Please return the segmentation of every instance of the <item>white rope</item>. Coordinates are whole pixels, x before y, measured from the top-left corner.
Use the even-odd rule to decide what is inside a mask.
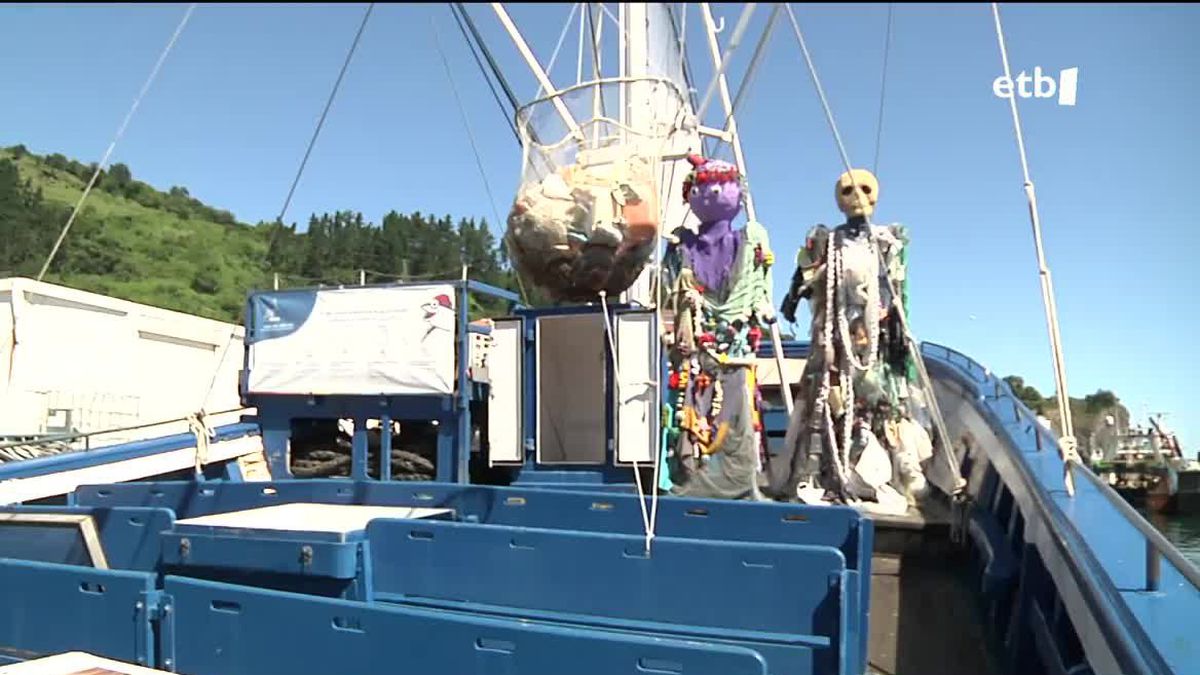
[[[613,328],[610,319],[608,307],[606,300],[606,291],[600,290],[599,297],[602,308],[606,335],[612,355],[612,360],[618,401],[623,402],[621,395],[622,378],[619,367]],[[645,502],[646,496],[640,474],[640,470],[636,460],[631,460],[639,497],[645,535],[645,552],[649,554],[652,540],[654,535],[649,514]],[[657,486],[653,485],[653,499],[657,502]]]
[[[190,432],[194,435],[196,444],[195,453],[195,470],[197,474],[202,473],[204,465],[208,463],[209,442],[216,439],[215,430],[209,427],[206,421],[204,411],[200,412],[188,416],[187,421]]]
[[[193,2],[188,7],[164,49],[159,57],[125,117],[93,173],[37,276],[36,281],[42,281],[84,203],[107,164],[117,144],[123,136],[131,120],[158,74],[167,57],[184,29],[197,5]]]
[[[831,300],[835,298],[836,278],[831,272],[830,262],[840,256],[835,241],[835,237],[830,235],[827,242],[826,259],[826,301],[823,320],[823,372],[822,383],[815,404],[814,414],[824,419],[824,431],[831,443],[833,448],[831,455],[836,474],[843,487],[847,484],[847,479],[845,466],[848,462],[849,436],[845,438],[846,460],[842,458],[843,450],[838,443],[828,399],[832,388],[831,375],[828,367],[836,353],[833,343],[834,336],[832,311],[834,311]]]
[[[231,331],[228,337],[224,348],[214,367],[212,376],[209,385],[200,401],[198,409],[200,415],[205,415],[204,410],[219,377],[221,368],[225,362],[225,358],[237,335],[236,333]]]
[[[1074,484],[1071,465],[1081,463],[1074,434],[1068,389],[1051,274],[1045,259],[1034,183],[1031,179],[1015,95],[1008,96],[1024,181],[1023,187],[1027,198],[1041,282],[1041,288],[1052,352],[1056,391],[1062,434],[1059,440],[1060,453],[1064,463],[1064,480],[1069,497],[1074,495]],[[1005,76],[1011,82],[1011,72],[997,3],[992,3],[994,22]]]
[[[687,11],[688,3],[684,2],[681,6],[680,26],[678,36],[679,53],[681,61],[681,71],[683,68],[682,64],[686,62],[686,39]]]

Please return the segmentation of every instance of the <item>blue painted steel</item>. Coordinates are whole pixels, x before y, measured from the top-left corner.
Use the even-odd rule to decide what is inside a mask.
[[[840,594],[845,570],[845,558],[834,548],[655,538],[651,555],[644,554],[644,538],[634,536],[439,522],[377,520],[368,525],[377,598],[466,611],[483,611],[500,615],[752,645],[766,657],[773,672],[851,672],[839,667],[839,646],[848,634],[858,634],[857,617]],[[481,573],[462,575],[473,562],[482,565]]]
[[[284,502],[355,503],[407,506],[435,506],[455,509],[457,519],[501,525],[641,535],[642,525],[637,496],[514,488],[427,483],[350,482],[342,480],[295,480],[261,484],[198,485],[182,482],[83,487],[78,494],[81,504],[151,504],[180,510],[181,517],[265,506]],[[859,610],[854,626],[867,626],[870,603],[870,567],[874,528],[872,521],[850,507],[665,498],[659,502],[656,532],[661,536],[699,540],[822,545],[839,548],[854,576],[854,601]],[[859,645],[855,653],[860,663],[866,663],[867,631],[856,632]]]
[[[352,457],[351,476],[356,480],[365,480],[369,477],[368,456],[368,446],[367,431],[364,418],[353,418],[354,428],[352,438]]]
[[[470,403],[476,391],[469,381],[468,302],[471,293],[499,298],[509,302],[510,309],[519,304],[519,298],[512,292],[475,281],[460,280],[445,282],[405,282],[362,286],[354,288],[383,288],[446,283],[456,289],[458,308],[456,359],[456,393],[449,396],[306,396],[248,393],[249,346],[259,335],[267,319],[266,304],[292,304],[300,312],[320,289],[289,289],[285,291],[252,291],[247,298],[246,331],[249,338],[243,356],[243,371],[238,383],[243,405],[257,408],[269,469],[274,477],[290,477],[287,450],[292,420],[296,418],[352,419],[357,420],[374,419],[383,416],[398,420],[437,421],[439,425],[437,473],[438,481],[469,482],[470,432],[472,428]],[[365,436],[360,439],[355,435],[352,471],[357,479],[367,478]]]
[[[293,419],[379,419],[386,416],[393,420],[437,420],[441,429],[450,428],[450,433],[446,437],[445,462],[439,457],[438,467],[445,467],[447,471],[454,466],[452,458],[456,399],[452,396],[326,396],[272,395],[243,398],[243,403],[257,407],[256,423],[261,429],[271,475],[275,477],[291,477],[288,461],[288,448]]]
[[[200,485],[184,481],[82,486],[78,493],[79,504],[100,506],[149,505],[172,509],[181,518],[293,502],[444,507],[454,509],[459,520],[472,516],[481,523],[630,534],[641,534],[642,526],[637,496],[476,485],[468,486],[428,482],[353,482],[344,480],[316,479],[277,481],[270,483],[235,483]],[[659,500],[656,532],[663,536],[733,541],[828,545],[841,549],[849,567],[869,573],[870,553],[873,543],[873,522],[851,507],[772,503],[759,503],[667,497]]]
[[[174,523],[173,511],[164,508],[122,507],[81,507],[10,506],[0,508],[0,513],[81,515],[92,517],[98,532],[100,543],[110,568],[141,571],[155,571],[159,559],[161,533],[171,528]],[[66,550],[61,548],[52,551],[38,548],[38,540],[28,536],[27,526],[10,526],[0,523],[0,558],[8,558],[91,565],[90,561],[79,561],[73,556],[63,555]],[[78,534],[72,534],[72,544],[77,540]]]
[[[541,320],[548,318],[595,315],[603,316],[604,308],[596,303],[546,308],[524,308],[515,313],[523,322],[524,349],[523,370],[523,419],[525,434],[525,453],[523,465],[515,471],[514,483],[538,482],[628,483],[632,481],[628,468],[616,467],[613,449],[614,419],[612,384],[615,380],[613,357],[607,339],[604,346],[605,358],[605,385],[606,389],[605,404],[605,459],[601,463],[585,465],[541,465],[537,460],[537,419],[539,407],[538,390],[538,351],[536,327]],[[609,325],[615,325],[615,318],[619,313],[645,310],[626,304],[609,304],[608,309]]]
[[[227,535],[203,534],[176,531],[164,534],[162,542],[162,557],[165,564],[173,566],[191,566],[215,569],[228,569],[240,572],[267,572],[348,580],[357,577],[357,542],[341,542],[299,538],[289,539],[270,537],[245,537],[234,534]]]
[[[1068,500],[1062,492],[1062,465],[1053,449],[1053,439],[1033,423],[1031,414],[998,378],[958,352],[928,345],[924,348],[931,375],[964,391],[966,408],[998,436],[1001,442],[980,455],[977,466],[983,481],[977,482],[970,467],[978,523],[974,550],[995,573],[1008,556],[1016,561],[1016,574],[991,574],[994,598],[986,601],[1012,656],[1038,660],[1053,652],[1064,669],[1085,665],[1079,650],[1086,652],[1086,662],[1098,673],[1110,667],[1128,673],[1187,673],[1197,662],[1187,619],[1200,615],[1200,591],[1186,583],[1169,561],[1163,560],[1162,585],[1158,592],[1146,593],[1142,535],[1087,481],[1078,481],[1076,498]],[[401,493],[375,491],[371,484],[315,481],[311,488],[283,482],[238,493],[215,490],[204,497],[203,487],[160,485],[134,493],[111,489],[107,497],[92,493],[97,500],[141,499],[139,504],[178,507],[180,513],[220,510],[301,498],[306,493],[337,503],[368,502],[378,499],[401,499]],[[422,506],[452,500],[461,506],[465,517],[489,521],[497,493],[468,489],[452,493],[437,485],[412,486],[407,496]],[[802,356],[807,346],[790,344],[783,347],[787,356]],[[360,397],[375,404],[375,417],[390,406],[378,404],[378,398]],[[326,410],[348,405],[341,401],[320,403]],[[1036,644],[1048,637],[1055,640],[1052,651]],[[618,495],[591,495],[592,499],[629,499]],[[1049,623],[1039,633],[1036,612]],[[640,517],[630,519],[632,529],[640,527]],[[26,461],[0,471],[30,465]],[[264,437],[276,432],[264,426]],[[525,495],[548,491],[529,489]],[[661,505],[678,501],[665,497]],[[252,490],[274,490],[266,495]],[[64,469],[55,461],[53,471]]]
[[[379,480],[383,482],[387,482],[391,480],[392,425],[390,416],[385,414],[380,417],[380,432],[379,473]]]
[[[521,307],[521,300],[519,295],[515,292],[482,282],[471,280],[466,281],[466,287],[469,291],[497,298],[508,302],[510,312]]]
[[[1190,586],[1167,560],[1163,561],[1163,577],[1171,576],[1173,583],[1149,594],[1121,589],[1142,587],[1145,542],[1134,526],[1089,481],[1077,480],[1075,497],[1065,497],[1062,462],[1048,433],[1033,421],[1033,414],[1013,395],[1008,385],[980,365],[954,350],[927,344],[923,351],[932,375],[963,388],[986,424],[1005,442],[1003,447],[988,449],[989,469],[998,475],[997,498],[991,506],[994,511],[1012,503],[1007,522],[1002,523],[1015,551],[1036,551],[1036,556],[1024,558],[1014,606],[1010,647],[1018,649],[1020,626],[1036,621],[1031,609],[1039,602],[1062,607],[1052,633],[1061,641],[1066,634],[1076,635],[1095,673],[1111,668],[1123,673],[1194,673],[1200,666],[1189,619],[1200,615],[1200,589]],[[1044,568],[1048,582],[1040,585],[1027,576]],[[1061,656],[1074,651],[1059,644],[1054,651]],[[1152,603],[1138,600],[1141,596],[1153,597]]]
[[[366,675],[398,672],[427,673],[571,673],[575,675],[635,675],[679,673],[690,675],[765,675],[767,671],[761,656],[753,651],[725,645],[706,644],[545,625],[510,619],[447,614],[433,611],[311,597],[175,577],[166,577],[165,591],[174,599],[177,640],[176,659],[178,670],[195,675],[256,675],[273,671],[295,675],[339,673]]]
[[[94,561],[79,526],[44,523],[19,523],[11,522],[0,522],[0,559],[14,559],[71,565],[91,566]]]
[[[154,574],[96,569],[86,567],[0,559],[0,646],[23,659],[69,650],[81,650],[121,660],[149,665],[155,662],[155,647],[151,622],[145,609],[144,596],[154,589]]]

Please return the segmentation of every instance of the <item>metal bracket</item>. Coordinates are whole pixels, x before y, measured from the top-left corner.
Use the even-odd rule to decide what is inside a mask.
[[[950,539],[952,543],[960,546],[965,545],[967,538],[967,530],[969,523],[970,513],[973,500],[968,493],[964,490],[951,496]]]
[[[135,606],[137,620],[146,630],[138,630],[137,660],[139,665],[156,668],[169,672],[176,672],[175,649],[174,609],[172,596],[161,591],[142,592]],[[154,624],[157,624],[158,643],[154,644]]]

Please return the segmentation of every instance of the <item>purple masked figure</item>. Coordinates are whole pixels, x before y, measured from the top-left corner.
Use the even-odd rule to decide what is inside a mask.
[[[695,169],[684,183],[684,196],[693,212],[701,222],[698,232],[684,230],[680,237],[679,247],[697,279],[704,287],[715,290],[725,288],[744,232],[732,230],[732,222],[742,208],[742,189],[738,167],[727,162],[691,155],[688,159]]]
[[[770,268],[774,260],[764,226],[752,221],[734,231],[732,220],[740,213],[745,188],[736,165],[691,155],[688,159],[694,169],[683,182],[683,196],[700,223],[696,231],[680,226],[672,232],[673,242],[663,256],[663,283],[669,290],[671,332],[668,338],[669,376],[667,402],[667,435],[663,458],[669,483],[659,485],[680,496],[755,498],[765,449],[761,406],[753,357],[765,330],[773,319]]]

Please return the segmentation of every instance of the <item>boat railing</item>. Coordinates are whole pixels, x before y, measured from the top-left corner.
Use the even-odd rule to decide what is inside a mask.
[[[1011,468],[1010,485],[1028,520],[1044,523],[1045,531],[1056,533],[1045,542],[1050,547],[1042,552],[1042,556],[1057,557],[1064,563],[1061,569],[1075,585],[1083,600],[1091,609],[1091,616],[1123,673],[1165,673],[1171,671],[1150,636],[1147,626],[1134,613],[1112,581],[1111,570],[1107,568],[1089,542],[1084,530],[1052,496],[1053,486],[1037,474],[1024,454],[1035,455],[1034,441],[1040,442],[1043,435],[1053,440],[1053,432],[1036,421],[1027,426],[1020,423],[1035,416],[1013,393],[1007,383],[968,358],[940,345],[924,344],[921,350],[945,369],[951,370],[958,385],[973,391],[982,405],[979,409],[988,424],[1002,437],[1008,438],[1015,452],[1011,458],[1002,458],[996,463]],[[1083,472],[1086,479],[1140,535],[1145,544],[1146,589],[1153,593],[1176,597],[1181,589],[1161,588],[1161,561],[1164,556],[1194,588],[1200,588],[1200,573],[1158,532],[1086,467],[1073,466],[1075,472]],[[1092,502],[1097,499],[1084,489],[1070,499]],[[1021,438],[1019,430],[1034,437]],[[1011,403],[1012,417],[1007,414]]]
[[[93,439],[102,436],[108,436],[180,424],[188,423],[193,417],[181,417],[128,426],[113,428],[42,436],[31,439],[0,443],[0,462],[4,461],[9,452],[25,448],[34,448],[38,446],[56,444],[66,444],[73,447],[62,452],[87,452],[93,449]],[[209,419],[251,410],[248,406],[206,413],[205,418]],[[74,447],[78,442],[82,442],[82,447]],[[31,457],[13,457],[12,459],[33,458]]]
[[[957,361],[972,378],[981,383],[986,383],[990,376],[990,371],[973,359],[954,349],[937,343],[922,342],[922,352],[940,352],[945,355],[946,359],[952,363]],[[998,389],[995,396],[1000,396]]]
[[[1146,591],[1154,592],[1159,590],[1161,578],[1161,560],[1165,557],[1193,587],[1200,589],[1200,569],[1190,561],[1156,528],[1151,524],[1109,485],[1087,467],[1073,464],[1072,469],[1075,475],[1084,477],[1140,532],[1145,541],[1145,563]]]
[[[1196,588],[1200,588],[1200,569],[1190,561],[1156,528],[1151,524],[1109,485],[1088,467],[1072,463],[1071,468],[1074,475],[1086,478],[1141,534],[1145,542],[1145,565],[1146,591],[1158,591],[1161,578],[1161,562],[1164,557],[1174,566],[1184,578]],[[1043,450],[1043,435],[1051,432],[1041,425],[1027,408],[1012,392],[1001,378],[989,377],[987,369],[970,358],[951,348],[926,342],[923,347],[942,352],[951,363],[958,361],[965,371],[974,378],[978,372],[984,375],[979,381],[986,383],[990,378],[995,400],[1006,396],[1011,403],[1014,421],[1020,426],[1027,418],[1031,418],[1032,426],[1026,430],[1032,430],[1038,452]]]

